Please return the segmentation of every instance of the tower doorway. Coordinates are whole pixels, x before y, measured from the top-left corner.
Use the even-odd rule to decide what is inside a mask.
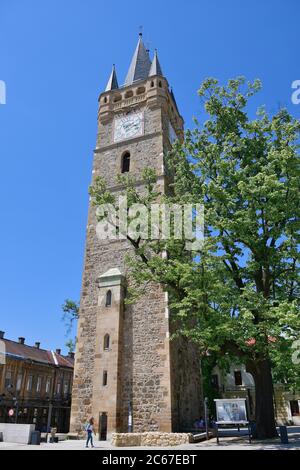
[[[107,413],[105,412],[103,412],[99,414],[99,440],[102,441],[106,441],[107,439]]]

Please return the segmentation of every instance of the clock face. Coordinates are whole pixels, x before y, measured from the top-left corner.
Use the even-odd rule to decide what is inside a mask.
[[[143,122],[144,124],[143,113],[141,112],[137,113],[120,116],[115,118],[114,133],[114,141],[116,142],[124,140],[133,138],[139,136],[143,134],[144,127]]]

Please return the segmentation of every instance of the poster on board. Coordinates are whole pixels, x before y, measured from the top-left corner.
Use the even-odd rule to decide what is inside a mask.
[[[216,407],[217,422],[232,423],[239,423],[248,421],[247,416],[246,399],[215,399]]]

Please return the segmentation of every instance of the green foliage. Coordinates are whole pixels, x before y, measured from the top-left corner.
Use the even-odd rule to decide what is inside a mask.
[[[248,83],[240,77],[221,87],[215,79],[208,79],[201,86],[199,94],[208,115],[207,121],[200,125],[196,120],[196,129],[187,131],[183,142],[177,142],[166,159],[172,190],[166,195],[160,195],[155,184],[156,176],[151,169],[144,173],[145,189],[139,193],[133,176],[121,176],[130,205],[137,203],[145,204],[149,210],[152,203],[161,201],[171,204],[203,204],[205,208],[205,244],[198,252],[187,252],[184,240],[133,240],[127,236],[135,250],[136,257],[127,260],[135,286],[131,291],[134,300],[147,282],[160,282],[169,294],[171,314],[176,326],[176,333],[187,337],[198,344],[203,355],[208,353],[221,357],[253,361],[270,357],[273,362],[275,376],[282,377],[284,361],[288,366],[287,383],[296,372],[291,360],[291,342],[299,337],[300,324],[299,307],[299,143],[300,123],[283,108],[271,117],[262,109],[258,110],[256,118],[251,121],[246,111],[248,101],[261,87],[260,82]],[[98,179],[89,191],[96,206],[105,203],[117,205],[113,195],[106,189],[104,180]]]
[[[68,352],[73,353],[75,351],[75,347],[76,345],[74,340],[73,339],[69,339],[65,344],[68,350]]]
[[[72,331],[75,322],[78,320],[79,316],[79,303],[75,301],[68,299],[67,298],[62,306],[63,316],[63,320],[65,324],[66,328],[66,336],[69,336]],[[66,343],[67,349],[68,347],[69,352],[74,352],[75,348],[75,341],[72,339],[70,337]]]

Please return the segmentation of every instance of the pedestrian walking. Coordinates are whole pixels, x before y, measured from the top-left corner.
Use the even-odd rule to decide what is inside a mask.
[[[91,447],[94,448],[93,441],[93,433],[95,436],[94,423],[94,419],[92,416],[89,421],[87,425],[86,426],[87,439],[86,444],[86,448],[90,447],[89,446],[89,442],[91,442]]]

